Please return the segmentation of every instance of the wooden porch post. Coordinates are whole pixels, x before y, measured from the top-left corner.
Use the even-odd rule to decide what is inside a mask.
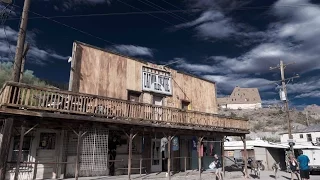
[[[82,126],[80,126],[79,133],[77,133],[78,138],[77,145],[77,153],[76,157],[75,172],[75,179],[78,180],[80,168],[80,162],[79,164],[80,154],[80,147],[81,143],[82,131],[81,132]]]
[[[130,180],[131,178],[131,167],[132,153],[132,147],[133,133],[134,132],[130,131],[129,140],[129,147],[128,162],[128,179]]]
[[[244,167],[245,165],[244,169],[245,179],[249,178],[248,177],[248,166],[247,168],[248,164],[247,165],[248,161],[248,157],[246,143],[246,135],[245,135],[240,139],[242,139],[244,147]]]
[[[19,171],[20,165],[22,154],[23,143],[24,139],[25,127],[25,122],[23,122],[23,124],[21,126],[20,138],[19,145],[19,150],[18,154],[16,167],[14,176],[14,180],[18,180]]]
[[[128,147],[129,149],[128,152],[129,150],[128,155],[128,179],[131,180],[131,172],[132,156],[132,144],[133,140],[136,136],[138,133],[133,134],[133,129],[131,129],[130,132],[129,136],[124,129],[123,131],[128,138],[129,140],[129,147]],[[140,170],[141,172],[141,169]]]
[[[198,137],[198,165],[199,175],[199,179],[201,180],[201,172],[202,164],[201,157],[202,159],[201,154],[201,143],[203,139],[203,137]]]
[[[221,149],[222,153],[221,151],[222,164],[223,176],[225,176],[225,152],[224,148],[225,136],[223,136],[221,144]]]
[[[0,148],[0,180],[5,180],[6,168],[7,163],[8,155],[11,139],[12,129],[14,120],[12,119],[14,118],[9,118],[4,120],[4,124],[2,132],[2,140]]]
[[[171,178],[171,172],[170,174],[171,170],[171,144],[172,136],[169,135],[167,139],[168,139],[168,162],[167,166],[168,180],[172,179]]]

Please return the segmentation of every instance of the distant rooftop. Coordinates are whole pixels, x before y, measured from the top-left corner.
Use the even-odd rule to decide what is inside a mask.
[[[248,104],[261,103],[261,99],[258,88],[241,88],[238,86],[236,86],[233,91],[231,95],[226,97],[221,98],[217,98],[218,103],[219,105],[226,104]]]
[[[318,124],[314,124],[316,125],[309,126],[303,129],[294,130],[292,133],[303,133],[316,132],[320,132],[320,123]],[[280,133],[283,134],[289,134],[286,132],[284,133]]]

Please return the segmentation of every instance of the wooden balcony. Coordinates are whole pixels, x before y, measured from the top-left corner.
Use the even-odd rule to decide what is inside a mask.
[[[20,83],[10,82],[6,82],[0,93],[0,106],[6,109],[18,109],[26,111],[47,112],[85,116],[97,117],[109,119],[121,119],[129,121],[139,120],[140,121],[156,124],[174,125],[194,127],[203,127],[215,129],[226,129],[237,132],[247,133],[249,129],[248,121],[243,119],[226,117],[213,114],[191,111],[186,111],[175,108],[151,105],[151,104],[140,103],[87,94],[40,87]]]

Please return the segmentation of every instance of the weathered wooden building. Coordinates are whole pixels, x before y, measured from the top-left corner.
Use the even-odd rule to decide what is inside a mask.
[[[249,128],[247,120],[221,116],[217,115],[216,88],[215,84],[206,80],[166,67],[127,57],[79,42],[75,42],[73,46],[69,87],[69,91],[37,87],[19,83],[7,82],[0,92],[0,115],[3,120],[1,133],[2,137],[0,153],[0,180],[4,177],[12,179],[19,177],[23,179],[62,178],[84,176],[94,176],[128,174],[128,179],[132,173],[167,172],[203,168],[207,168],[213,154],[221,154],[222,150],[221,146],[223,137],[229,135],[245,137]]]

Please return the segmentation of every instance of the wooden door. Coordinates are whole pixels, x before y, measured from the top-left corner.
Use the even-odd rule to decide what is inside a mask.
[[[152,139],[151,142],[151,172],[161,172],[162,170],[162,156],[161,147],[161,143],[160,139]]]
[[[154,120],[158,120],[161,121],[162,119],[162,107],[155,107],[154,110],[154,115],[153,113]],[[153,104],[157,106],[162,106],[163,104],[163,97],[159,96],[153,96]]]
[[[57,133],[55,132],[46,132],[42,131],[38,133],[38,135],[39,141],[36,154],[36,160],[37,164],[36,171],[36,179],[55,179],[57,176],[57,164],[53,164],[57,162],[57,158],[58,158],[56,153],[57,151]]]

